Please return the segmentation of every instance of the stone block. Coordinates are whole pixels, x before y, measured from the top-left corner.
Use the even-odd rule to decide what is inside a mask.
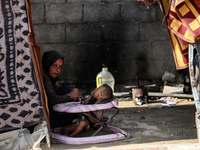
[[[119,41],[127,42],[132,41],[138,41],[139,39],[139,25],[137,23],[131,22],[122,22],[124,23],[120,23],[117,29],[117,34],[116,36],[118,37]]]
[[[161,61],[164,60],[173,60],[173,56],[172,49],[171,45],[169,41],[153,41],[152,44],[152,51],[149,53],[148,58],[148,59],[161,60]]]
[[[176,69],[174,60],[170,60],[172,59],[168,60],[162,60],[164,61],[158,60],[149,60],[148,63],[148,69],[147,67],[148,71],[147,69],[148,73],[148,76],[153,79],[154,78],[161,78],[165,71],[171,70],[170,71],[170,72],[174,72]]]
[[[36,41],[39,45],[40,42],[41,44],[44,43],[64,43],[65,41],[65,26],[63,25],[34,25],[34,29]]]
[[[101,0],[67,0],[67,3],[96,3],[101,2]]]
[[[32,16],[32,20],[33,24],[39,24],[44,23],[44,5],[42,4],[33,3],[31,4]]]
[[[97,63],[99,62],[95,61],[96,62],[89,61],[91,62],[83,62],[85,63],[80,62],[72,63],[66,67],[66,70],[63,70],[62,75],[61,73],[61,77],[65,80],[73,82],[81,83],[86,82],[84,83],[88,82],[86,83],[94,82],[94,87],[96,84],[95,85],[96,75],[100,72],[96,71],[94,70],[96,70],[95,66],[99,65]],[[69,74],[69,76],[65,76],[68,74]]]
[[[144,4],[146,3],[135,0],[123,0],[124,3],[128,3],[137,4],[143,4],[146,5]]]
[[[135,82],[136,78],[136,76],[137,76],[142,79],[148,79],[148,73],[147,75],[148,66],[147,61],[141,60],[125,60],[123,61],[119,61],[118,63],[118,67],[117,71],[112,75],[116,77],[114,78],[119,81],[117,82],[123,82],[121,83],[125,82],[124,83],[128,81]]]
[[[68,44],[43,44],[42,48],[42,52],[50,50],[56,50],[62,54],[65,60],[64,61],[65,64],[68,64],[80,62],[80,63],[87,62],[93,62],[100,58],[101,57],[101,53],[96,48],[96,44],[94,43],[87,43],[83,44],[77,43],[72,43]]]
[[[163,17],[163,13],[160,6],[158,5],[156,5],[156,11],[157,21],[163,21],[164,15]]]
[[[138,41],[134,41],[136,42],[128,42],[120,43],[118,46],[120,50],[119,51],[119,60],[122,61],[126,60],[127,61],[133,61],[131,60],[138,61],[136,60],[143,61],[147,61],[148,59],[149,52],[151,52],[151,42],[147,41],[142,41],[144,42]]]
[[[46,4],[46,22],[49,23],[81,23],[82,21],[82,5],[80,4],[54,4],[50,3],[52,4]]]
[[[98,29],[100,33],[100,35],[99,37],[102,42],[104,41],[108,42],[112,42],[126,41],[124,42],[131,41],[135,41],[139,40],[138,25],[138,24],[131,22],[114,22],[110,23],[106,22],[104,23],[98,23],[99,27]]]
[[[31,0],[31,3],[65,3],[65,0]]]
[[[98,24],[67,24],[66,27],[66,42],[96,42],[100,41],[100,40],[102,36],[101,26]]]
[[[84,22],[110,22],[115,21],[115,22],[120,20],[120,9],[119,4],[115,3],[88,3],[84,4]]]
[[[138,24],[132,23],[128,22],[130,23],[101,23],[79,24],[67,24],[66,27],[66,42],[98,42],[103,41],[101,42],[108,41],[106,42],[119,41],[135,41],[139,39],[138,28]]]
[[[148,10],[146,6],[141,4],[139,5],[132,4],[126,3],[121,5],[121,19],[122,21],[126,21],[143,22],[156,21],[156,7],[152,6]]]
[[[101,2],[109,3],[113,3],[122,2],[125,0],[101,0]]]
[[[161,40],[168,40],[169,38],[168,39],[168,35],[167,31],[166,26],[162,25],[162,22],[152,22],[150,23],[141,23],[139,28],[140,28],[139,32],[140,38],[139,36],[139,40],[146,40],[150,41]]]

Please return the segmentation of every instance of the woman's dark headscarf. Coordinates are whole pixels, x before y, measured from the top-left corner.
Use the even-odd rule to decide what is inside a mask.
[[[63,58],[57,51],[51,50],[53,51],[48,51],[43,53],[42,60],[42,64],[43,72],[44,70],[47,74],[48,76],[49,74],[49,70],[52,65],[59,59],[62,58],[64,62],[64,59]]]

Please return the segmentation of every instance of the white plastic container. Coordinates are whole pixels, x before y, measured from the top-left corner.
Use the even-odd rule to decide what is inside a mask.
[[[96,82],[97,88],[103,84],[108,84],[112,89],[114,93],[114,88],[115,80],[112,74],[109,72],[107,67],[103,67],[101,72],[99,73],[98,74],[96,78]]]

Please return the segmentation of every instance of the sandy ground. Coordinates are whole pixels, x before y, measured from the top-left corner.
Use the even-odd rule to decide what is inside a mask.
[[[176,105],[171,107],[166,106],[162,106],[163,102],[159,102],[155,100],[149,101],[149,104],[135,105],[132,100],[119,99],[119,114],[109,124],[124,130],[130,135],[128,137],[122,140],[104,143],[92,144],[78,145],[56,144],[52,144],[50,149],[46,145],[42,145],[42,149],[51,150],[58,150],[71,149],[71,150],[80,149],[135,149],[139,150],[144,149],[167,149],[165,145],[175,145],[175,147],[182,145],[195,145],[200,149],[198,146],[197,131],[195,124],[195,113],[196,109],[193,101],[189,99],[181,99],[171,98],[170,101],[176,102]],[[113,113],[112,109],[105,111],[108,116]],[[179,148],[182,150],[183,148]]]

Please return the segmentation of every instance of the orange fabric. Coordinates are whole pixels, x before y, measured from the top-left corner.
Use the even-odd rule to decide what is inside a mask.
[[[182,44],[184,43],[182,39],[180,39],[180,37],[172,32],[173,31],[169,29],[171,28],[167,28],[169,37],[172,48],[174,58],[177,70],[184,69],[188,67],[188,44]],[[164,17],[166,14],[167,16],[169,5],[169,1],[167,0],[168,1],[164,0],[161,0],[161,4],[163,12]],[[170,21],[169,18],[166,18],[165,21],[167,27],[168,27]]]
[[[174,57],[177,69],[183,69],[188,67],[188,47],[189,43],[195,43],[198,39],[200,36],[200,1],[198,0],[171,0],[171,4],[170,6],[169,1],[163,0],[161,0],[161,3],[163,10],[164,17],[167,13],[168,16],[165,21],[168,28],[168,31]],[[168,9],[169,7],[169,11],[168,13]]]
[[[42,69],[41,58],[41,53],[40,48],[37,44],[35,40],[35,36],[32,23],[31,6],[30,0],[26,0],[27,14],[28,14],[29,32],[30,32],[28,36],[30,52],[31,54],[33,63],[36,76],[38,85],[40,92],[41,97],[41,101],[43,113],[46,119],[49,129],[50,129],[49,113],[47,97],[45,91],[43,83]]]

